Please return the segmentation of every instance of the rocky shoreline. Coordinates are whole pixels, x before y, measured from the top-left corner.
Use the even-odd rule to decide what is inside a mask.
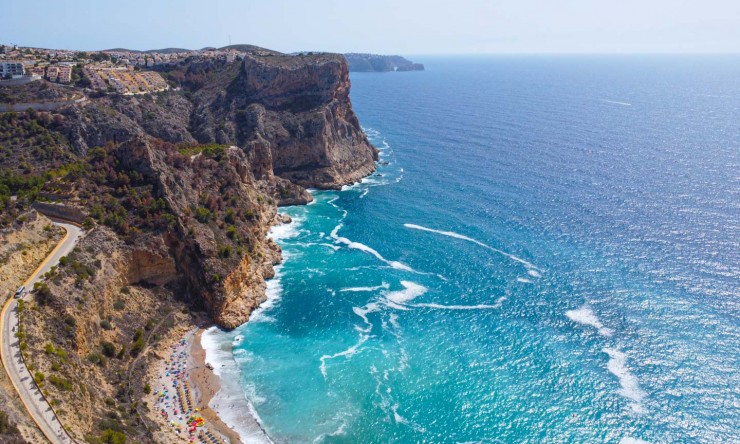
[[[232,63],[187,61],[170,69],[190,79],[182,89],[141,96],[101,95],[54,111],[4,115],[0,122],[9,133],[0,142],[10,149],[0,165],[5,176],[22,178],[23,198],[10,203],[0,224],[7,224],[31,206],[27,196],[42,196],[80,211],[87,232],[73,252],[51,273],[24,320],[26,354],[39,378],[48,378],[45,387],[70,435],[81,441],[121,434],[136,442],[150,442],[158,432],[147,418],[152,404],[140,404],[147,392],[146,375],[158,366],[165,343],[205,318],[222,328],[231,329],[248,321],[250,315],[265,299],[265,280],[275,275],[273,267],[281,261],[280,247],[267,236],[281,205],[307,204],[312,198],[304,187],[335,189],[357,181],[375,170],[378,153],[362,131],[349,99],[350,84],[347,63],[340,55],[291,56],[254,53]],[[46,90],[60,87],[45,83],[33,86]],[[35,153],[32,159],[23,158],[25,152]],[[21,141],[39,146],[16,146]],[[26,161],[35,164],[30,174]],[[36,138],[19,137],[36,132]]]

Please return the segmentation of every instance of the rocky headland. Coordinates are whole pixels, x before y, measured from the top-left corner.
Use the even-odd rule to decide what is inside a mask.
[[[362,53],[348,53],[344,55],[348,62],[350,71],[355,72],[364,72],[421,71],[425,69],[423,64],[413,62],[401,56],[393,55],[382,55]]]
[[[233,328],[247,321],[252,311],[265,299],[265,280],[274,275],[273,266],[281,260],[280,247],[266,237],[271,224],[281,223],[277,206],[308,203],[312,198],[305,187],[332,189],[353,183],[374,171],[377,152],[364,135],[350,103],[349,67],[343,56],[330,54],[290,56],[259,50],[236,61],[185,61],[162,72],[174,88],[160,93],[134,96],[89,94],[88,100],[48,112],[0,113],[1,227],[11,231],[19,227],[18,217],[31,214],[30,204],[38,200],[55,201],[82,212],[87,232],[73,251],[35,292],[35,300],[22,316],[24,350],[46,395],[74,438],[91,443],[120,432],[136,442],[150,442],[157,425],[146,419],[148,406],[140,401],[149,388],[143,376],[160,357],[149,350],[178,325],[195,323],[201,312],[222,328]],[[52,97],[66,93],[53,84],[37,83],[3,88],[0,97]]]

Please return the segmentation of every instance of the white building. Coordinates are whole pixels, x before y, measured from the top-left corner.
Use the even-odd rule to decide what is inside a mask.
[[[23,63],[19,61],[2,61],[0,64],[0,78],[8,77],[15,78],[21,77],[24,75],[25,71]]]

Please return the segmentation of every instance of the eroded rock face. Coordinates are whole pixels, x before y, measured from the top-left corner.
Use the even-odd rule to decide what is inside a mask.
[[[350,83],[347,62],[341,55],[288,56],[259,52],[245,55],[242,62],[201,67],[208,81],[198,90],[187,94],[175,90],[151,96],[108,96],[89,100],[85,106],[71,107],[60,114],[58,127],[81,157],[97,146],[103,146],[117,158],[116,173],[138,178],[136,187],[151,187],[155,198],[164,200],[174,220],[166,233],[155,233],[162,247],[135,250],[129,258],[129,282],[142,282],[159,285],[181,280],[189,297],[202,302],[218,325],[230,328],[246,321],[252,310],[264,300],[265,278],[273,274],[272,265],[280,260],[280,248],[265,238],[276,211],[276,205],[306,204],[313,199],[304,187],[339,188],[374,172],[378,152],[368,141],[353,111],[349,95]],[[221,159],[179,155],[173,144],[230,144]],[[205,206],[214,216],[203,222],[194,214]],[[239,207],[240,218],[225,218],[226,210]]]
[[[239,69],[234,68],[220,79],[222,88],[204,88],[195,98],[197,103],[194,120],[194,129],[201,137],[216,138],[223,137],[247,150],[256,177],[268,177],[273,174],[305,187],[334,188],[353,183],[374,171],[378,152],[368,141],[353,111],[349,97],[350,83],[346,61],[339,55],[328,54],[308,57],[268,56],[247,55]],[[219,126],[213,122],[227,122]]]

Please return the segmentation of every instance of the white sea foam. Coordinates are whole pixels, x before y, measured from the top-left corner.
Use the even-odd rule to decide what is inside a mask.
[[[406,223],[404,227],[438,234],[474,243],[495,252],[505,256],[514,261],[522,264],[527,268],[530,275],[537,277],[541,276],[537,270],[540,270],[535,265],[519,257],[488,245],[480,241],[458,233],[433,229],[414,224]],[[533,271],[536,275],[532,273]]]
[[[411,307],[428,308],[448,310],[484,310],[497,309],[501,308],[503,303],[506,299],[506,297],[500,297],[495,304],[462,305],[447,305],[432,303],[426,303],[412,304],[408,306],[412,306]]]
[[[342,436],[346,434],[347,421],[341,420],[339,427],[331,433],[323,433],[314,439],[312,443],[320,443],[329,438]]]
[[[266,314],[270,310],[278,303],[282,296],[283,289],[281,279],[283,275],[282,270],[283,264],[279,264],[274,267],[275,271],[274,277],[266,281],[266,300],[260,304],[259,307],[252,312],[249,319],[250,322],[274,322],[274,319]],[[286,260],[286,256],[284,253],[284,261]]]
[[[389,289],[389,284],[385,282],[381,283],[383,284],[377,286],[361,287],[353,287],[345,288],[338,290],[341,292],[369,292],[376,291],[382,289]]]
[[[344,225],[340,223],[331,231],[330,236],[337,242],[346,245],[348,248],[355,249],[368,253],[374,256],[379,260],[391,266],[392,268],[410,272],[414,272],[416,271],[407,265],[397,261],[388,260],[375,250],[367,245],[357,242],[352,241],[344,237],[338,236],[338,232]]]
[[[641,403],[646,395],[640,388],[638,379],[629,370],[627,363],[627,355],[623,352],[619,350],[611,348],[604,348],[603,350],[610,358],[607,364],[607,370],[618,378],[621,388],[619,392],[622,396],[633,401],[630,406],[635,413],[644,413],[645,410]]]
[[[259,397],[253,387],[241,388],[240,383],[240,371],[232,353],[233,343],[227,340],[228,336],[223,333],[215,326],[206,330],[201,336],[201,344],[205,352],[205,361],[213,367],[213,372],[219,377],[221,388],[212,399],[209,405],[229,427],[238,433],[242,442],[252,444],[272,443],[262,427],[260,418],[248,396],[254,396],[256,402],[265,401]]]
[[[281,299],[283,289],[281,281],[283,264],[289,259],[290,254],[283,250],[283,262],[274,267],[275,273],[274,277],[266,281],[266,298],[257,309],[252,312],[249,319],[252,322],[271,322],[275,320],[264,313],[275,306],[277,302]],[[267,236],[276,241],[293,237],[298,234],[299,219],[294,218],[292,222],[288,224],[276,225],[271,228]]]
[[[602,102],[620,105],[625,106],[631,106],[631,104],[626,102],[615,101],[604,99],[602,99]]]
[[[331,249],[335,251],[339,250],[341,248],[338,246],[333,244],[317,242],[307,242],[305,243],[297,243],[295,244],[302,247],[321,246],[326,247]]]
[[[622,437],[624,438],[620,439],[619,444],[650,444],[649,442],[638,438],[628,437]]]
[[[529,279],[520,277],[517,277],[517,282],[523,283],[527,283],[529,284],[533,283],[533,281]]]
[[[392,406],[392,409],[394,417],[395,422],[399,424],[403,424],[407,423],[407,420],[397,412],[400,406],[398,403],[397,403]]]
[[[541,277],[541,273],[536,270],[532,269],[530,269],[526,272],[531,276],[537,278]]]
[[[359,351],[361,346],[366,342],[369,337],[367,334],[361,334],[359,339],[357,343],[345,350],[331,355],[323,355],[320,359],[321,363],[320,366],[320,370],[324,378],[326,379],[327,375],[326,361],[340,357],[344,357],[348,359],[355,355]]]
[[[612,330],[604,326],[589,306],[586,304],[577,309],[566,311],[565,314],[568,318],[577,323],[589,326],[596,328],[601,335],[608,337],[612,335]]]
[[[427,288],[419,284],[409,281],[401,281],[401,285],[405,288],[402,290],[387,292],[385,295],[388,301],[400,305],[410,301],[427,292]]]
[[[357,328],[358,331],[365,333],[369,333],[372,329],[372,323],[368,320],[367,314],[372,313],[379,311],[380,306],[376,303],[370,303],[362,307],[353,307],[353,312],[358,316],[363,319],[364,323],[366,324],[366,328]]]
[[[296,236],[300,233],[298,229],[301,221],[299,219],[293,218],[292,222],[287,224],[283,224],[273,225],[270,230],[267,236],[277,242],[284,239],[288,239]]]

